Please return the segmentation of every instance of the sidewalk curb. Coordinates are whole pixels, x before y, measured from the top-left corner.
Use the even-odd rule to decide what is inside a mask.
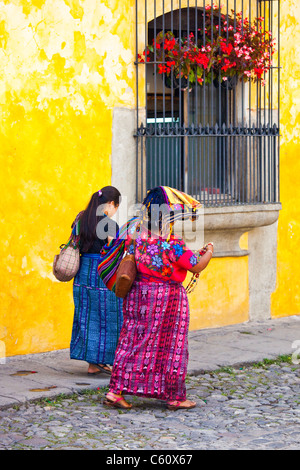
[[[264,359],[274,360],[281,356],[297,354],[300,358],[300,315],[261,322],[250,322],[222,327],[198,330],[189,332],[189,354],[188,375],[199,376],[223,368],[240,368],[264,361]],[[94,377],[87,376],[87,364],[81,361],[77,361],[69,359],[69,349],[54,351],[6,358],[5,364],[0,364],[0,409],[36,401],[42,399],[52,399],[62,394],[69,395],[108,386],[110,377],[104,374]],[[20,371],[25,371],[25,374],[20,375]]]

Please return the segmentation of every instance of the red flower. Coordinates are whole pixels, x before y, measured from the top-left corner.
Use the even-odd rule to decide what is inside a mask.
[[[164,49],[170,51],[173,49],[176,43],[176,39],[174,38],[170,39],[172,40],[165,39],[164,45]]]
[[[261,79],[261,77],[264,71],[264,69],[260,68],[254,68],[254,71],[258,78],[259,79]]]
[[[233,46],[230,44],[226,45],[226,43],[225,42],[221,42],[220,45],[220,47],[222,51],[223,52],[229,55],[230,55],[233,49]]]
[[[228,69],[229,68],[231,67],[230,61],[229,60],[225,58],[224,63],[225,61],[225,66],[224,64],[221,68],[221,70],[224,70],[226,72]]]

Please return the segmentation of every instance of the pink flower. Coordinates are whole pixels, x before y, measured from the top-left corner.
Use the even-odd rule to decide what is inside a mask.
[[[139,258],[140,258],[140,262],[141,262],[146,265],[149,265],[151,261],[151,257],[150,256],[146,254],[142,254]]]

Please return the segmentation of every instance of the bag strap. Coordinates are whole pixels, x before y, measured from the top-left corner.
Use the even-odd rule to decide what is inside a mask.
[[[79,237],[80,231],[80,216],[82,213],[78,214],[75,220],[72,225],[72,231],[70,236],[69,239],[66,244],[62,244],[59,249],[65,249],[71,245],[74,249],[78,249],[80,246],[80,235]]]

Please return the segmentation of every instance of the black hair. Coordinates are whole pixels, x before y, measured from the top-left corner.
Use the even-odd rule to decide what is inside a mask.
[[[147,195],[143,201],[144,211],[146,211],[147,216],[148,220],[148,230],[150,233],[151,229],[158,231],[161,235],[163,226],[163,215],[161,211],[157,212],[156,211],[152,212],[152,206],[158,206],[158,208],[165,204],[166,204],[166,200],[163,189],[159,186],[148,191]],[[168,217],[170,216],[170,212],[168,212]]]
[[[111,186],[104,186],[101,190],[96,192],[92,195],[90,200],[86,208],[80,217],[80,229],[79,233],[80,237],[80,248],[83,253],[89,250],[97,236],[96,233],[96,228],[98,223],[103,217],[98,211],[99,206],[104,205],[102,204],[113,202],[115,207],[119,206],[121,198],[121,194],[115,187]]]

